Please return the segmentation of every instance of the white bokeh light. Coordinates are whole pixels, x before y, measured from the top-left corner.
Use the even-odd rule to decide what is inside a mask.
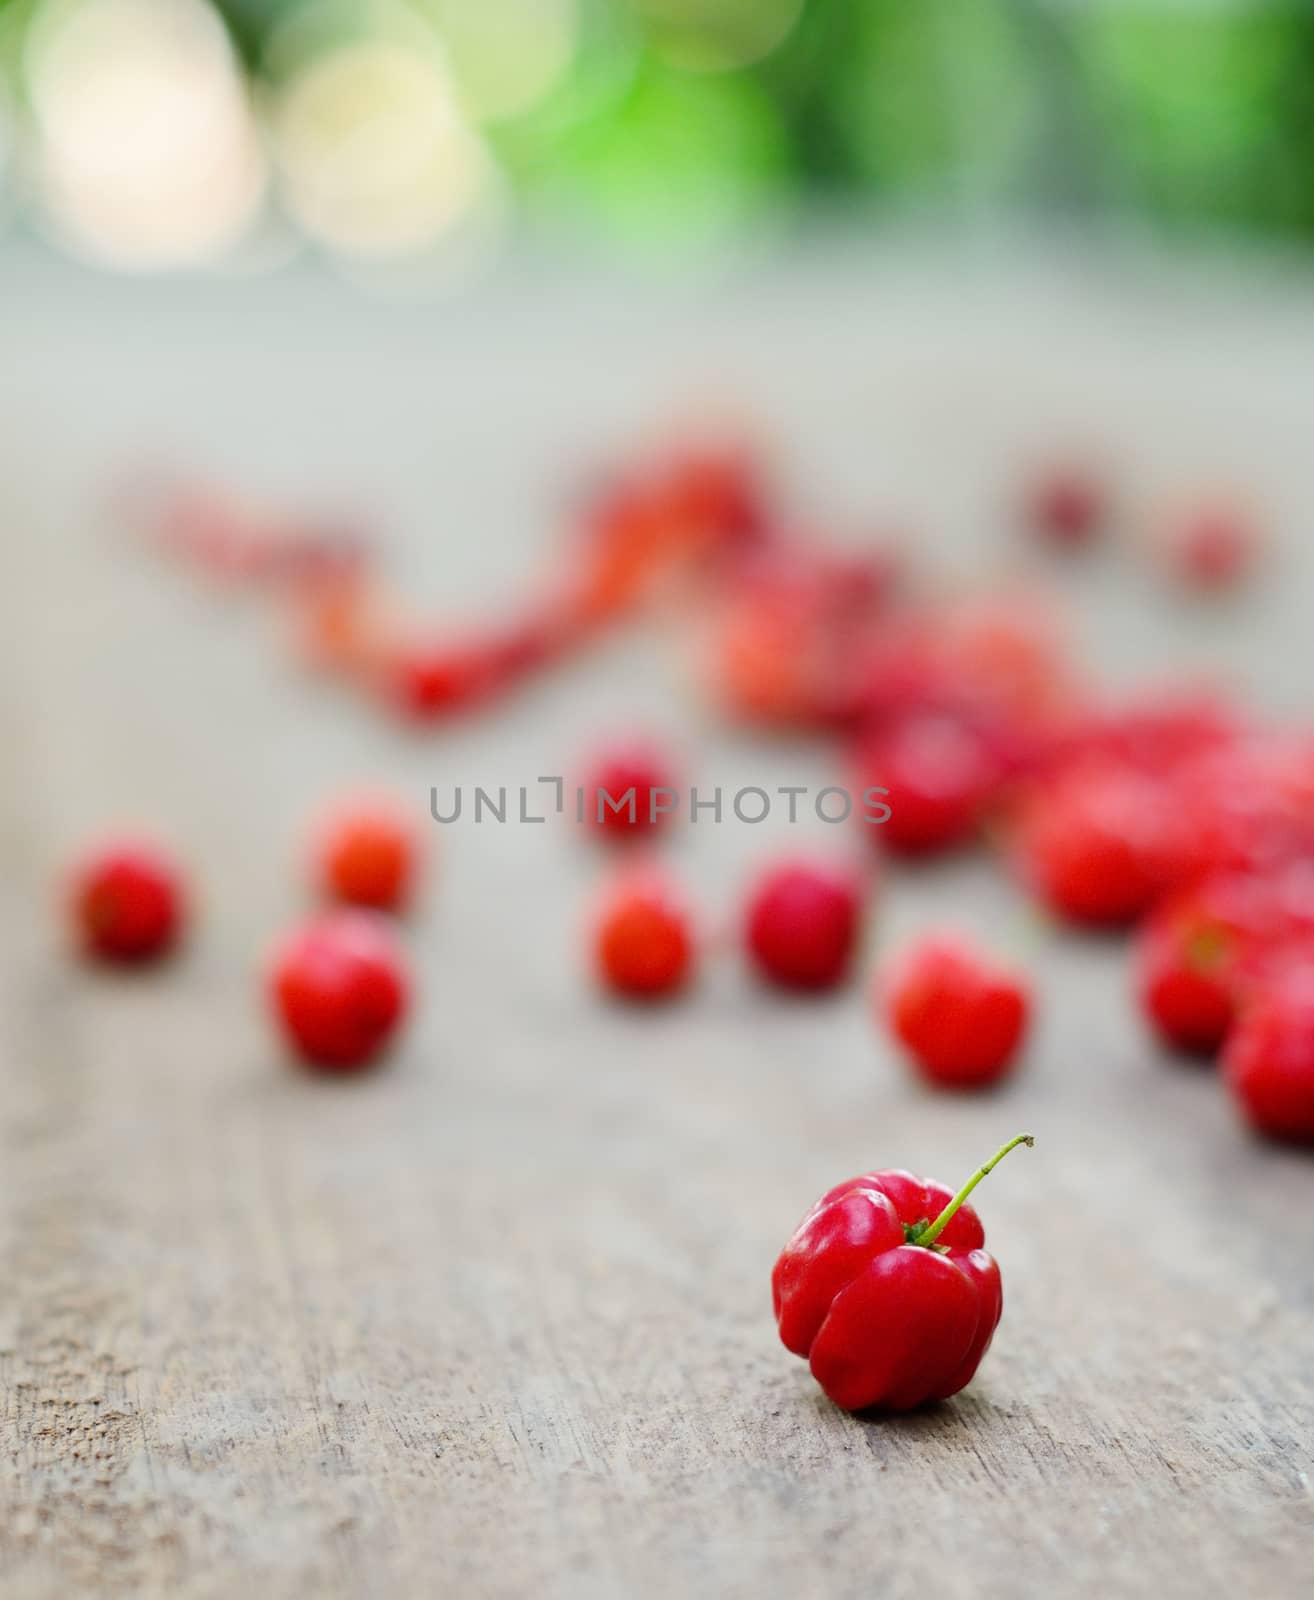
[[[75,249],[109,265],[143,269],[193,265],[221,255],[240,240],[260,212],[266,184],[266,165],[239,70],[224,28],[204,0],[44,0],[28,32],[22,67],[33,121],[33,177],[38,194],[62,239]]]
[[[271,125],[289,208],[307,232],[332,248],[356,257],[381,259],[422,253],[440,238],[484,215],[499,187],[497,171],[483,142],[466,122],[437,44],[428,49],[387,36],[346,38],[314,50],[290,70],[273,96]]]

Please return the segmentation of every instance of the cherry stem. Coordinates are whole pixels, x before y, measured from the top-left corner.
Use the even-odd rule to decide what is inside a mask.
[[[1006,1143],[984,1164],[973,1175],[959,1190],[935,1219],[913,1237],[909,1242],[922,1246],[931,1246],[944,1230],[974,1189],[1006,1155],[1019,1145],[1024,1144],[1029,1147],[1034,1146],[1034,1137],[1028,1134],[1019,1134]]]

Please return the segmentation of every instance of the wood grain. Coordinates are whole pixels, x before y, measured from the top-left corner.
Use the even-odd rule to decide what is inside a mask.
[[[101,497],[115,467],[161,446],[276,495],[375,502],[394,568],[448,609],[473,608],[542,556],[575,472],[623,446],[702,378],[749,396],[790,446],[798,494],[840,514],[903,503],[936,530],[933,557],[962,570],[1010,546],[995,470],[1051,425],[1099,419],[1141,487],[1207,455],[1262,487],[1280,537],[1274,578],[1232,616],[1175,610],[1128,555],[1066,580],[1078,644],[1124,680],[1180,662],[1221,668],[1278,710],[1309,710],[1308,426],[1314,297],[1297,283],[1257,308],[1237,286],[1150,274],[1120,292],[1031,264],[981,277],[965,305],[954,273],[877,254],[798,261],[728,292],[655,289],[640,328],[627,289],[513,281],[451,308],[379,308],[315,279],[166,289],[93,280],[14,251],[0,262],[3,472],[0,1099],[2,1439],[0,1582],[12,1594],[939,1596],[1307,1594],[1314,1555],[1314,1167],[1244,1136],[1212,1075],[1157,1058],[1128,1004],[1124,950],[1045,931],[986,863],[887,879],[869,959],[914,928],[947,919],[992,932],[1035,968],[1044,1008],[1024,1072],[995,1097],[948,1101],[916,1089],[869,1022],[862,993],[808,1005],[758,995],[726,955],[687,1005],[643,1017],[599,1004],[577,962],[577,930],[600,866],[566,826],[434,828],[431,888],[407,936],[424,991],[420,1015],[388,1069],[356,1084],[310,1082],[283,1063],[261,1017],[254,977],[266,942],[307,903],[297,856],[307,815],[349,778],[386,779],[424,809],[430,784],[519,782],[570,767],[598,729],[648,720],[671,731],[707,783],[823,782],[828,754],[731,740],[700,709],[668,627],[617,644],[491,720],[416,740],[290,669],[267,615],[205,593],[114,540]],[[952,1404],[901,1420],[854,1419],[832,1409],[774,1337],[766,1282],[776,1250],[817,1191],[872,1164],[905,1164],[952,1181],[1023,1125],[1039,1140],[993,1175],[979,1200],[1007,1287],[1005,1321],[977,1384]],[[89,830],[122,815],[158,825],[195,865],[201,893],[195,940],[167,974],[114,980],[67,960],[50,909],[59,863]],[[751,863],[785,843],[839,845],[833,829],[688,827],[671,848],[711,918],[727,923]],[[1031,340],[1038,303],[1054,328]]]

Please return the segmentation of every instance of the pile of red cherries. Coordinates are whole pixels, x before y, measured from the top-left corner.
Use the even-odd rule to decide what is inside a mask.
[[[1176,1050],[1220,1060],[1223,1078],[1248,1122],[1273,1137],[1314,1143],[1314,733],[1267,726],[1211,692],[1154,692],[1111,703],[1069,661],[1050,611],[1034,601],[996,594],[949,598],[916,581],[901,551],[884,539],[840,550],[799,534],[749,449],[671,449],[625,473],[588,499],[549,578],[499,619],[458,633],[417,623],[386,590],[367,542],[341,530],[253,514],[226,495],[189,488],[159,496],[144,523],[157,545],[216,579],[266,590],[288,612],[300,657],[415,721],[476,713],[638,613],[698,618],[706,689],[729,720],[780,735],[828,738],[855,789],[886,793],[888,820],[860,830],[883,858],[924,858],[988,848],[1058,923],[1134,935],[1137,1000],[1156,1036]],[[413,819],[393,804],[369,800],[338,803],[315,835],[315,879],[337,909],[316,917],[277,947],[266,978],[273,1012],[298,1055],[322,1070],[351,1071],[377,1059],[405,1015],[411,982],[390,920],[412,900],[423,856]],[[709,946],[686,899],[649,845],[674,819],[648,799],[675,786],[672,765],[658,744],[626,742],[598,753],[583,788],[636,795],[629,811],[599,811],[594,832],[622,856],[596,910],[590,940],[599,984],[634,1002],[665,1002],[689,988]],[[923,937],[883,965],[874,982],[875,1011],[928,1082],[948,1090],[983,1089],[1016,1064],[1035,1002],[1028,977],[963,935],[947,931]],[[855,974],[873,872],[794,856],[767,864],[742,906],[741,948],[761,981],[793,992],[836,989]],[[108,961],[149,961],[174,945],[186,920],[181,872],[156,845],[117,841],[89,854],[74,874],[73,919],[85,950]],[[1253,517],[1240,503],[1218,495],[1162,518],[1155,554],[1185,590],[1219,597],[1247,579],[1260,546]],[[1017,523],[1065,559],[1113,536],[1107,482],[1076,463],[1032,473],[1019,502]]]

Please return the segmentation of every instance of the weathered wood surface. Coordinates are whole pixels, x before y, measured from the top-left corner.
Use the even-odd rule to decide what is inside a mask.
[[[429,783],[517,782],[565,769],[594,729],[648,719],[675,732],[706,782],[821,782],[825,752],[752,747],[701,721],[680,656],[661,636],[619,643],[488,722],[413,740],[288,669],[259,610],[208,595],[115,543],[99,500],[112,468],[158,447],[288,498],[374,504],[396,569],[456,610],[498,593],[539,550],[572,479],[707,380],[784,433],[803,497],[852,515],[885,504],[927,517],[945,557],[977,562],[1000,534],[1001,465],[1046,427],[1102,417],[1140,485],[1204,459],[1258,483],[1283,541],[1272,579],[1233,617],[1185,615],[1111,559],[1071,585],[1082,645],[1124,679],[1178,660],[1234,672],[1279,710],[1310,709],[1308,463],[1314,296],[1288,283],[1260,306],[1223,284],[1141,277],[1124,303],[1094,277],[1080,291],[1048,271],[976,281],[902,264],[814,262],[698,296],[649,287],[642,316],[614,285],[512,284],[439,308],[374,307],[309,276],[260,285],[116,286],[14,254],[0,263],[2,1078],[0,1584],[7,1593],[653,1595],[1307,1594],[1314,1551],[1314,1164],[1245,1138],[1212,1076],[1155,1058],[1130,1011],[1121,948],[1044,935],[982,864],[888,880],[873,949],[946,916],[1020,942],[1040,977],[1044,1010],[1025,1072],[994,1098],[936,1100],[913,1086],[867,1021],[863,996],[795,1005],[756,995],[728,959],[688,1004],[648,1017],[600,1006],[578,968],[575,932],[597,863],[563,828],[434,827],[437,870],[409,938],[424,983],[421,1014],[386,1072],[340,1087],[307,1081],[281,1063],[253,997],[259,953],[304,902],[296,861],[305,817],[342,780],[378,776],[425,800]],[[774,1337],[766,1287],[774,1251],[819,1189],[870,1164],[906,1164],[953,1180],[1023,1125],[1039,1136],[979,1196],[1006,1283],[1006,1319],[977,1384],[951,1405],[897,1421],[855,1420],[832,1409]],[[50,914],[52,876],[74,840],[121,815],[158,824],[195,863],[202,899],[195,941],[167,975],[113,981],[64,960]],[[771,825],[690,829],[671,848],[713,914],[729,916],[748,865],[775,844],[832,833]]]

